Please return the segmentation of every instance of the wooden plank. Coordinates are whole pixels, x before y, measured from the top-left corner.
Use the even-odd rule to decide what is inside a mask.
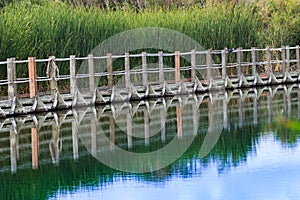
[[[89,54],[88,56],[88,60],[89,76],[89,88],[92,93],[95,89],[95,76],[94,61],[93,54]]]
[[[252,76],[255,76],[256,72],[256,64],[257,60],[256,53],[256,49],[257,48],[253,47],[251,49],[251,55],[252,69]]]
[[[228,60],[227,48],[224,48],[222,51],[221,57],[222,61],[222,77],[223,81],[225,79],[227,74],[226,69],[227,64]]]
[[[237,51],[237,65],[238,63],[237,68],[237,76],[238,78],[241,77],[241,76],[243,72],[241,64],[242,62],[242,55],[241,48],[238,48]]]
[[[180,106],[176,106],[176,110],[177,122],[177,132],[178,138],[182,138],[183,134],[182,133],[182,108]]]
[[[207,71],[207,75],[206,79],[209,81],[211,78],[212,73],[211,75],[212,62],[211,49],[208,49],[206,55],[206,61]]]
[[[296,47],[296,53],[297,67],[298,72],[300,72],[300,47],[298,44]]]
[[[194,82],[196,78],[196,50],[192,50],[191,53],[191,80]]]
[[[36,76],[37,78],[36,73],[36,63],[35,59],[37,58],[33,57],[30,57],[28,58],[29,62],[28,66],[29,74],[29,80],[30,80],[29,84],[30,94],[30,98],[34,98],[37,94],[37,85]]]
[[[287,45],[286,48],[286,71],[289,72],[290,72],[290,46]]]
[[[179,82],[180,80],[180,53],[181,52],[177,51],[175,53],[175,82]]]
[[[38,167],[38,159],[39,143],[39,137],[37,128],[31,128],[31,134],[32,150],[32,167],[33,169],[37,169]]]
[[[7,59],[7,70],[8,86],[8,97],[9,99],[13,99],[17,94],[17,87],[15,82],[16,80],[16,69],[15,58],[9,58],[11,59]]]
[[[285,50],[285,46],[282,46],[281,49],[281,53],[282,67],[282,71],[284,77],[286,70],[286,59]]]
[[[107,64],[107,68],[108,76],[107,75],[108,83],[108,87],[111,88],[113,87],[113,74],[112,59],[112,55],[113,54],[109,53],[107,55],[107,61],[106,59]]]
[[[271,63],[271,55],[269,46],[267,46],[266,49],[266,62],[267,60],[266,68],[267,74],[271,74],[269,73],[272,72]]]
[[[143,70],[142,78],[142,82],[144,86],[147,86],[148,82],[147,66],[147,59],[146,55],[147,56],[146,52],[142,52],[142,72]]]
[[[130,77],[130,60],[129,53],[125,53],[125,86],[128,88],[130,88],[131,84]]]
[[[70,93],[73,95],[75,95],[76,85],[76,64],[75,55],[71,55],[70,58]]]
[[[161,50],[159,53],[159,82],[162,83],[165,81],[164,75],[164,71],[163,67],[164,69],[163,64],[163,53]]]

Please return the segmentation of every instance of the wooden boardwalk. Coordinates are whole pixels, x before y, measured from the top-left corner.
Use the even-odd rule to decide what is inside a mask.
[[[98,57],[89,54],[88,57],[80,58],[73,56],[69,58],[59,58],[51,57],[47,59],[38,59],[31,57],[26,60],[18,60],[12,58],[0,63],[0,67],[7,66],[7,80],[0,80],[0,87],[7,88],[7,95],[0,100],[0,118],[4,118],[19,115],[72,108],[100,104],[110,104],[110,103],[178,95],[201,93],[222,90],[232,90],[240,88],[250,88],[271,85],[294,83],[300,81],[300,47],[283,46],[279,48],[271,48],[259,49],[255,48],[247,49],[231,49],[199,51],[167,53],[160,52],[156,54],[150,53],[115,55],[108,54],[104,56]],[[21,98],[18,94],[17,88],[18,84],[28,84],[30,92],[27,98]],[[16,71],[19,65],[28,65],[29,77],[16,77]],[[113,64],[113,59],[124,59],[124,69],[114,71]],[[37,65],[48,63],[47,73],[42,76],[37,76]],[[75,72],[78,67],[76,61],[82,61],[87,63],[87,73]],[[38,86],[42,81],[49,84],[49,94],[39,93]],[[69,62],[69,73],[62,75],[57,72],[65,62]],[[66,91],[60,91],[58,85],[59,81],[68,81],[70,89]],[[174,58],[174,67],[164,67],[164,57]],[[87,79],[88,86],[84,90],[77,85],[79,79]],[[147,57],[156,57],[158,61],[151,69],[147,61]],[[142,64],[138,69],[131,65],[130,59],[140,59]],[[98,71],[97,60],[106,61],[105,71]],[[124,77],[124,83],[118,85],[115,80],[119,77]],[[105,78],[104,85],[98,84],[96,79]],[[132,80],[134,76],[141,76],[139,83]],[[189,62],[182,62],[185,58]],[[155,76],[155,80],[148,78]]]

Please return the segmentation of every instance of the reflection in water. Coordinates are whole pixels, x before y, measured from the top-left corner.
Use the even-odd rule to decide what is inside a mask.
[[[68,111],[57,113],[49,113],[45,116],[29,116],[0,120],[0,149],[1,199],[42,199],[52,197],[60,197],[84,198],[88,196],[97,200],[100,194],[103,198],[125,198],[125,194],[134,194],[138,198],[154,199],[169,198],[198,199],[201,195],[205,199],[219,198],[236,199],[245,197],[252,198],[299,198],[300,194],[296,192],[300,186],[300,164],[299,131],[281,125],[282,119],[295,120],[300,118],[299,94],[298,84],[285,87],[269,88],[230,91],[223,94],[213,95],[205,94],[187,97],[183,96],[176,99],[158,99],[154,101],[137,102]],[[177,146],[175,154],[181,151],[182,145],[191,143],[179,158],[173,157],[176,161],[154,172],[137,174],[118,171],[102,164],[92,156],[102,155],[121,149],[131,152],[154,152],[173,142]],[[202,158],[199,152],[206,138],[209,126],[213,127],[216,118],[222,116],[223,130],[214,147],[206,157]],[[160,155],[154,160],[145,160],[150,168],[169,158]],[[136,163],[126,157],[118,157],[120,164],[135,168]],[[211,109],[217,104],[222,105],[218,110]]]

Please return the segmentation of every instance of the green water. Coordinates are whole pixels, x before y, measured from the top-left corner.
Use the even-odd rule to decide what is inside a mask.
[[[11,132],[1,132],[0,169],[0,199],[176,199],[300,199],[300,162],[299,131],[293,130],[280,121],[279,117],[293,120],[297,124],[299,117],[299,90],[296,86],[290,93],[283,89],[279,90],[271,97],[269,92],[265,91],[256,102],[256,112],[253,95],[245,98],[234,95],[227,104],[227,120],[224,121],[224,106],[213,110],[210,106],[216,106],[216,101],[210,102],[206,96],[200,105],[196,106],[192,96],[189,101],[173,101],[166,111],[166,119],[162,121],[162,101],[150,112],[149,121],[150,134],[154,131],[149,140],[142,137],[128,137],[128,124],[124,122],[129,111],[122,107],[123,111],[117,114],[109,110],[105,111],[104,107],[88,110],[81,121],[75,128],[79,137],[74,137],[74,117],[69,116],[59,128],[59,153],[55,160],[49,146],[54,137],[52,119],[48,120],[49,124],[42,127],[39,131],[39,138],[38,169],[32,169],[32,154],[31,129],[27,128],[20,129],[18,133],[18,151],[16,169],[12,170]],[[105,165],[99,161],[99,156],[104,156],[113,152],[118,148],[128,152],[141,153],[155,152],[171,143],[175,141],[177,147],[175,151],[183,151],[179,157],[166,166],[157,170],[144,173],[136,173],[117,170]],[[200,149],[206,137],[210,121],[209,116],[211,112],[218,112],[222,117],[223,129],[211,151],[205,157],[201,157]],[[144,135],[145,116],[153,104],[149,106],[141,105],[131,120],[135,123],[132,127],[134,133]],[[155,161],[144,159],[148,162],[143,169],[155,168],[158,164],[168,159],[168,155],[159,154]],[[141,165],[133,160],[128,161],[128,157],[113,157],[118,159],[120,166],[127,166],[136,169]],[[182,108],[182,132],[178,131],[178,107]],[[103,142],[100,136],[100,130],[108,139],[108,145]],[[111,129],[109,122],[114,118],[115,130]],[[191,143],[186,149],[182,147],[192,138]],[[56,116],[62,116],[68,111],[64,111]],[[217,125],[216,117],[211,125]],[[94,136],[92,127],[97,128]],[[164,132],[161,125],[163,121]]]

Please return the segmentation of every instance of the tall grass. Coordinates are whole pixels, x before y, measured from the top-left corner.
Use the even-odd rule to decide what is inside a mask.
[[[300,26],[300,18],[299,14],[300,6],[297,0],[288,0],[283,10],[280,6],[270,10],[274,15],[270,14],[266,15],[265,7],[259,4],[244,4],[240,5],[227,3],[207,4],[206,7],[198,6],[193,6],[188,8],[168,9],[161,8],[151,9],[146,9],[138,13],[133,9],[117,9],[113,11],[107,11],[97,7],[93,7],[71,6],[65,3],[58,1],[32,1],[28,0],[13,4],[9,4],[0,10],[0,60],[5,60],[10,57],[15,57],[18,59],[25,59],[30,56],[34,56],[40,58],[46,58],[52,55],[59,57],[69,57],[69,55],[85,56],[97,45],[109,37],[126,30],[143,27],[162,27],[171,29],[185,34],[196,40],[201,45],[205,48],[222,49],[225,47],[238,47],[249,48],[252,46],[263,47],[267,45],[279,46],[281,44],[288,44],[292,45],[299,44]],[[5,77],[4,69],[0,67],[0,77]],[[26,74],[27,67],[25,67],[19,74]],[[61,69],[62,73],[67,72],[67,66],[66,69]],[[273,1],[271,0],[261,0],[257,2],[266,1]],[[292,5],[296,5],[295,9]],[[291,19],[293,15],[295,19]]]

